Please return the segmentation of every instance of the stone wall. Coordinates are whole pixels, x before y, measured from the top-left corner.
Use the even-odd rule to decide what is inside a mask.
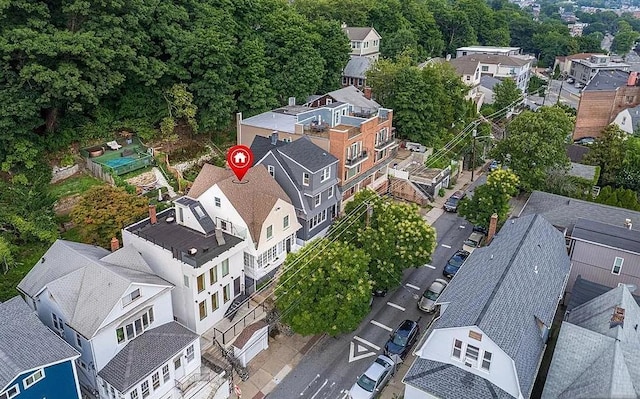
[[[65,179],[79,172],[79,164],[73,164],[75,165],[64,167],[60,167],[54,166],[52,170],[52,178],[50,183],[53,184],[60,181]]]

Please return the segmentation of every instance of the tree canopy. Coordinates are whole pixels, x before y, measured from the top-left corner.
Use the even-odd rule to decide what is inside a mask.
[[[623,164],[625,159],[627,142],[625,142],[627,134],[623,131],[615,124],[611,124],[604,129],[591,147],[584,160],[587,163],[600,166],[601,170],[600,179],[601,186],[610,185],[617,185],[617,179],[622,170]]]
[[[371,284],[367,270],[371,258],[361,249],[357,249],[340,241],[333,241],[326,239],[321,239],[312,245],[305,246],[298,253],[289,253],[283,266],[284,270],[275,289],[276,306],[282,315],[282,321],[287,324],[296,332],[303,335],[326,333],[333,336],[354,330],[369,311],[369,301],[371,297]]]
[[[518,88],[514,80],[510,79],[506,79],[498,83],[494,87],[494,109],[499,110],[509,107],[513,107],[515,102],[519,100],[523,95],[522,91]]]
[[[563,169],[569,167],[569,159],[566,154],[565,145],[566,139],[573,129],[573,120],[559,107],[540,107],[537,112],[529,111],[524,111],[510,122],[506,129],[506,138],[497,142],[496,146],[492,151],[492,155],[504,165],[508,166],[519,178],[521,187],[526,190],[535,190],[543,187],[549,169]]]
[[[510,208],[509,201],[518,191],[519,178],[510,170],[498,169],[490,174],[487,178],[486,184],[479,186],[475,189],[472,197],[464,199],[460,202],[458,210],[459,214],[473,224],[488,228],[492,214],[496,213],[500,222],[505,222]]]

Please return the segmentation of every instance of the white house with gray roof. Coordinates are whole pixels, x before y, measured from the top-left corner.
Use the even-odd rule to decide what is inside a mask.
[[[62,399],[80,399],[81,395],[76,368],[74,360],[79,357],[78,352],[42,323],[21,297],[16,296],[3,303],[0,302],[0,398],[24,399],[39,398]]]
[[[171,297],[173,285],[155,274],[135,247],[129,246],[119,249],[114,245],[115,253],[96,246],[61,240],[57,240],[47,251],[17,287],[43,323],[57,333],[82,355],[76,360],[80,383],[102,398],[110,398],[136,390],[141,397],[159,398],[174,390],[177,380],[190,377],[200,369],[200,358],[191,358],[180,348],[171,354],[172,360],[180,358],[181,362],[165,360],[151,364],[148,359],[155,359],[147,352],[159,350],[154,346],[147,346],[145,351],[139,351],[139,357],[130,358],[126,366],[129,373],[138,377],[124,392],[122,382],[111,373],[98,377],[99,373],[122,351],[138,345],[145,333],[168,324],[179,330],[186,329],[174,321]],[[169,367],[166,372],[170,378],[164,379],[158,386],[154,372],[163,369],[165,365]],[[189,352],[199,354],[199,341],[195,340]],[[173,398],[190,397],[186,391]],[[194,333],[189,332],[191,338],[196,337]]]
[[[323,150],[305,137],[292,142],[279,141],[275,132],[271,138],[256,136],[251,146],[255,160],[255,164],[265,165],[269,173],[289,196],[296,210],[297,217],[301,227],[297,232],[297,241],[299,245],[303,245],[311,239],[323,236],[339,213],[341,194],[338,184],[337,171],[338,159],[327,151]]]
[[[349,27],[343,24],[342,29],[349,39],[351,49],[350,58],[342,73],[342,85],[347,86],[352,85],[363,89],[366,85],[366,72],[370,69],[374,62],[378,60],[380,49],[381,37],[377,31],[372,27]]]
[[[542,217],[533,215],[508,221],[487,247],[476,249],[469,257],[437,301],[441,313],[427,332],[426,340],[416,351],[416,358],[403,380],[405,386],[404,399],[433,398],[529,398],[545,346],[549,330],[564,289],[570,268],[563,235]]]
[[[636,106],[636,107],[625,109],[619,112],[616,116],[612,123],[618,126],[622,130],[628,134],[633,135],[640,127],[640,106]]]
[[[640,398],[640,334],[637,329],[640,322],[640,307],[632,295],[627,285],[622,284],[617,287],[571,310],[562,324],[542,395],[542,399]]]

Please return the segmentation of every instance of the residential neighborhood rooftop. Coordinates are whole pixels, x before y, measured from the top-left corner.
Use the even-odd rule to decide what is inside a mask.
[[[572,176],[596,182],[593,180],[595,180],[598,168],[597,166],[580,164],[580,163],[571,162],[571,165],[568,174]]]
[[[541,216],[531,215],[518,219],[512,219],[505,224],[489,246],[476,249],[470,256],[438,300],[438,304],[447,304],[446,308],[434,322],[431,330],[468,326],[477,326],[513,360],[521,392],[525,397],[529,395],[545,345],[535,319],[539,320],[546,326],[551,326],[570,268],[563,235]],[[414,385],[440,398],[496,398],[505,397],[498,387],[488,382],[482,383],[481,378],[463,369],[428,359],[428,353],[419,353],[404,380],[407,384]],[[474,391],[478,387],[482,387],[482,391]]]
[[[146,331],[132,340],[98,372],[99,376],[120,392],[125,392],[138,383],[161,365],[167,362],[177,353],[184,349],[198,338],[198,335],[177,322],[173,321]]]
[[[274,131],[280,131],[290,133],[295,133],[295,125],[297,122],[297,118],[295,115],[285,114],[281,112],[268,111],[242,120],[242,124],[258,127]]]
[[[640,231],[635,230],[631,230],[623,226],[618,226],[582,218],[578,218],[571,235],[574,239],[587,241],[640,254]]]
[[[196,262],[197,265],[201,265],[215,258],[243,242],[242,238],[229,234],[225,232],[221,232],[224,239],[224,244],[220,245],[217,240],[214,232],[205,234],[175,222],[176,217],[174,208],[170,208],[157,214],[157,223],[151,224],[148,219],[130,226],[126,228],[126,230],[167,250],[172,252],[175,258],[181,260],[184,255]],[[193,255],[188,252],[191,248],[196,248],[197,252]]]
[[[348,62],[343,71],[343,76],[350,77],[360,78],[364,79],[366,77],[366,73],[370,68],[374,61],[367,57],[363,56],[355,56],[350,58]]]
[[[475,73],[478,68],[479,62],[477,58],[472,55],[465,56],[456,58],[450,60],[450,62],[453,67],[459,75],[471,75],[475,74]]]
[[[555,194],[548,193],[540,191],[533,191],[519,215],[520,217],[535,214],[540,214],[552,224],[558,226],[566,228],[570,235],[574,227],[579,218],[587,218],[591,220],[614,225],[624,226],[626,219],[631,219],[632,223],[632,229],[636,231],[640,231],[640,212],[612,206],[575,199]]]
[[[256,136],[251,146],[256,161],[262,158],[268,152],[272,150],[276,153],[286,157],[294,161],[311,172],[314,173],[339,161],[335,156],[316,145],[307,137],[305,136],[291,142],[285,142],[279,141],[274,145],[271,138]],[[261,154],[260,158],[255,154]]]
[[[626,285],[621,285],[573,309],[562,324],[545,384],[542,398],[634,398],[640,396],[640,387],[637,383],[640,379],[640,335],[637,330],[640,319],[640,308]]]
[[[351,41],[360,41],[364,40],[369,33],[373,31],[377,33],[373,27],[350,27],[346,26],[348,27],[343,27],[343,30]]]
[[[595,75],[582,91],[613,91],[618,88],[626,85],[629,77],[629,72],[625,72],[620,70],[598,70]]]
[[[367,109],[376,110],[382,107],[374,100],[366,98],[364,93],[352,85],[333,91],[326,94],[331,97],[337,101],[344,103],[348,103],[357,108],[363,109]]]
[[[79,355],[71,346],[45,326],[19,295],[0,304],[0,391],[18,376],[26,371],[33,370],[45,365],[49,365],[61,361],[78,357]]]
[[[565,146],[567,155],[570,159],[571,162],[580,163],[584,157],[589,151],[588,147],[581,145],[573,144],[569,144]]]
[[[480,78],[480,85],[488,89],[493,91],[494,87],[498,84],[501,83],[501,80],[496,78],[492,76],[485,75]]]
[[[613,288],[582,278],[579,274],[574,283],[570,297],[569,302],[566,307],[566,311],[569,312],[573,309],[611,290]],[[637,291],[637,287],[630,287],[630,293],[640,293]],[[640,304],[640,297],[635,295],[634,296],[635,301]]]
[[[531,63],[531,60],[523,58],[512,56],[489,54],[473,54],[459,57],[451,60],[452,64],[454,60],[461,60],[457,62],[465,61],[466,62],[472,62],[477,61],[484,64],[498,64],[508,66],[523,66]]]

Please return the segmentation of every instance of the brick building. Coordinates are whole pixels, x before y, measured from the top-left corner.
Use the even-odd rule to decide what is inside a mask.
[[[603,129],[615,120],[616,116],[623,110],[640,105],[640,82],[637,72],[614,71],[599,71],[582,91],[578,108],[573,138],[575,140],[585,137],[598,137]]]

